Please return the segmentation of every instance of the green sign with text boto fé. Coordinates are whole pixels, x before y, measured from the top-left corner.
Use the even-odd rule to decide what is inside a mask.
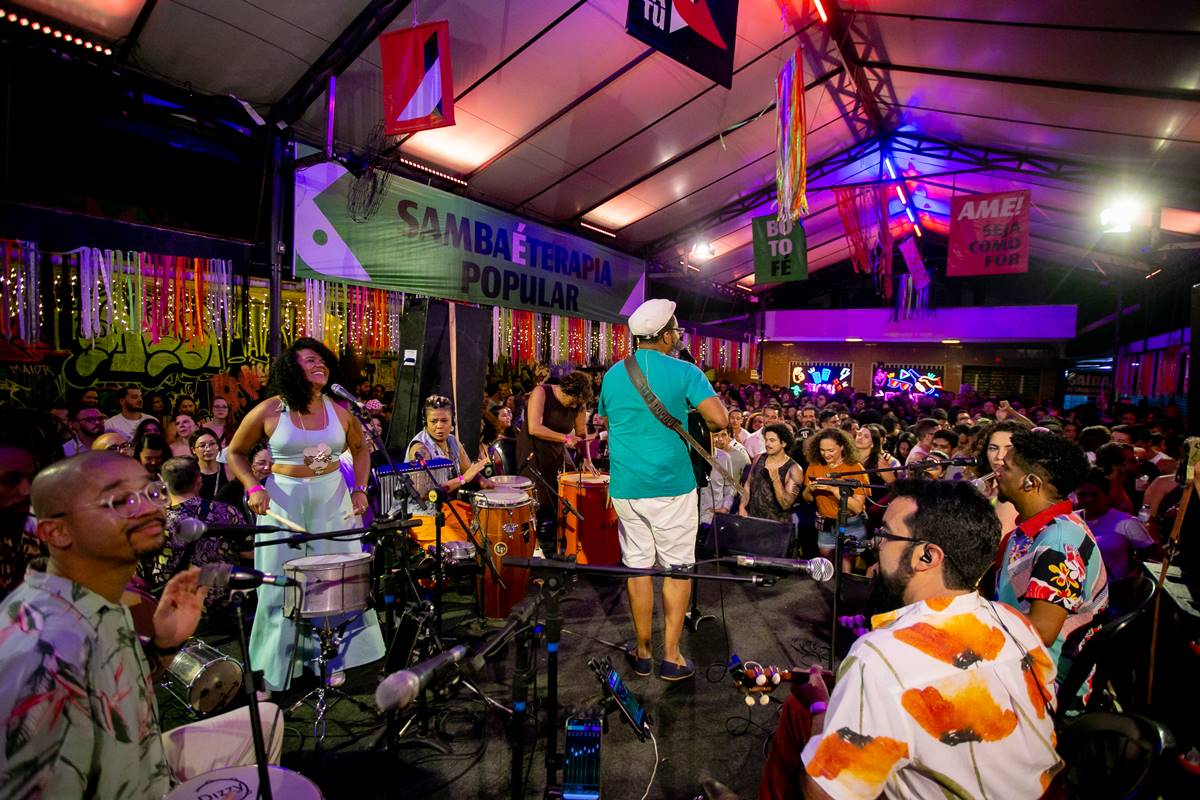
[[[754,218],[752,222],[755,274],[755,285],[805,280],[808,276],[806,237],[801,222],[780,222],[774,215]]]

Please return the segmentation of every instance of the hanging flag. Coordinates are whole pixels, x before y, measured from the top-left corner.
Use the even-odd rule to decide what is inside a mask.
[[[380,37],[384,98],[385,134],[394,135],[454,125],[453,92],[448,21],[442,20],[390,32]]]
[[[738,0],[629,0],[626,29],[629,34],[674,60],[727,88],[731,88],[737,22]]]
[[[806,193],[806,125],[802,52],[798,47],[780,71],[777,79],[776,172],[777,178],[778,218],[780,222],[788,221],[794,222],[808,212]]]
[[[990,194],[959,195],[952,198],[947,271],[947,277],[1024,273],[1028,271],[1030,190],[1020,190]]]
[[[808,279],[807,249],[805,232],[801,221],[779,221],[774,215],[751,218],[756,285],[803,280]]]

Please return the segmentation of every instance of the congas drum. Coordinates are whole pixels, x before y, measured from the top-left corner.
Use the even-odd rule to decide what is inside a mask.
[[[223,768],[199,775],[180,785],[166,795],[165,800],[254,800],[259,796],[259,777],[256,765]],[[323,800],[323,796],[315,783],[303,775],[285,768],[273,765],[268,767],[272,797],[294,800]]]
[[[243,674],[242,665],[237,660],[222,653],[199,639],[192,638],[187,641],[171,661],[166,674],[163,686],[195,715],[208,715],[226,706],[238,694]]]
[[[409,535],[419,546],[421,550],[427,550],[436,543],[436,525],[434,516],[414,514],[412,518],[421,522],[419,526],[409,530]],[[444,508],[444,522],[442,530],[442,541],[468,541],[467,535],[450,508]],[[460,500],[450,500],[445,505],[454,507],[466,525],[470,526],[472,522],[472,506]]]
[[[496,489],[501,490],[525,492],[536,505],[537,501],[536,494],[536,487],[532,479],[518,475],[497,475],[491,479]]]
[[[485,537],[487,556],[492,560],[506,587],[502,589],[485,566],[479,581],[480,599],[486,618],[506,618],[514,606],[525,597],[528,580],[528,569],[504,566],[505,556],[530,557],[536,542],[534,526],[533,503],[524,492],[492,489],[479,492],[475,496],[475,512],[481,536]]]
[[[565,555],[574,555],[579,564],[612,565],[619,564],[621,557],[616,512],[609,500],[609,476],[605,474],[571,472],[559,474],[559,491],[584,518],[582,523],[573,515],[567,512],[565,522],[560,517],[559,524],[565,526],[560,532],[560,538],[566,542]]]
[[[306,619],[332,616],[366,610],[370,604],[372,555],[368,553],[348,553],[307,556],[284,562],[284,574],[298,584],[285,587],[283,611],[285,617]]]

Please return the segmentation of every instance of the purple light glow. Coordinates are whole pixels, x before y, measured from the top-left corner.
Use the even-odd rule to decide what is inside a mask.
[[[771,341],[816,342],[845,342],[848,331],[868,342],[921,342],[939,344],[945,339],[958,339],[964,342],[1024,342],[1073,339],[1076,333],[1077,306],[1071,305],[987,307],[956,307],[936,309],[923,318],[893,321],[891,308],[770,311],[765,315],[764,338]]]

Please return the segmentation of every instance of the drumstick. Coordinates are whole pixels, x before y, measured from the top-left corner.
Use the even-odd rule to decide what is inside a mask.
[[[264,515],[269,517],[277,522],[281,525],[296,532],[304,532],[303,527],[288,519],[273,512],[268,509],[264,513]]]

